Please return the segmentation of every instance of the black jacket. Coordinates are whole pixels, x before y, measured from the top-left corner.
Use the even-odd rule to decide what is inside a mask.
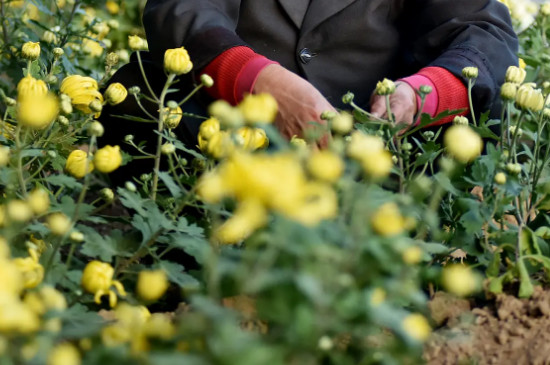
[[[165,49],[186,46],[198,71],[218,55],[231,47],[245,45],[307,79],[322,92],[333,105],[341,107],[341,96],[348,91],[354,92],[359,103],[366,106],[377,81],[385,77],[393,79],[409,75],[428,65],[443,67],[462,79],[461,69],[467,66],[477,66],[480,74],[473,92],[478,112],[495,106],[506,69],[509,65],[517,65],[517,37],[513,30],[507,8],[496,0],[311,0],[306,13],[300,13],[298,3],[306,0],[147,0],[144,16],[144,24],[152,56],[157,64],[161,64]]]

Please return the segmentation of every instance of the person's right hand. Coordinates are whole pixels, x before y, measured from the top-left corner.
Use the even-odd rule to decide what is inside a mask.
[[[275,124],[282,135],[289,139],[296,135],[302,138],[306,129],[312,128],[311,121],[324,125],[327,124],[320,117],[323,112],[328,111],[336,111],[333,107],[317,89],[306,80],[277,64],[273,64],[266,67],[259,73],[253,89],[253,93],[269,93],[276,99],[279,109]],[[319,142],[321,147],[326,146],[328,139],[328,135]]]

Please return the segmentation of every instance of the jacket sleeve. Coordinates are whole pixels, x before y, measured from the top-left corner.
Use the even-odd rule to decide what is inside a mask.
[[[226,50],[236,46],[247,45],[235,32],[239,14],[240,0],[148,0],[144,11],[143,22],[153,60],[156,63],[162,65],[164,53],[167,49],[184,46],[188,51],[196,69],[202,69],[215,58]]]
[[[504,81],[505,73],[508,66],[518,64],[517,52],[518,48],[517,36],[513,29],[508,9],[501,3],[495,0],[418,0],[408,2],[413,7],[404,12],[403,26],[410,31],[401,33],[409,35],[403,44],[409,44],[410,56],[422,66],[435,66],[445,68],[467,84],[467,80],[462,76],[462,68],[475,65],[479,71],[479,76],[472,91],[473,95],[475,112],[481,113],[491,109],[493,112],[499,108],[500,102],[499,94],[500,86]]]

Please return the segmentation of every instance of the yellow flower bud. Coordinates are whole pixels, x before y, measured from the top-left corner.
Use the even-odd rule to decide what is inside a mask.
[[[405,317],[402,324],[403,331],[411,338],[417,341],[423,342],[423,341],[427,340],[430,335],[432,330],[430,325],[426,318],[422,315],[417,313],[412,313]]]
[[[276,100],[270,94],[264,93],[259,94],[247,94],[238,106],[238,108],[241,112],[244,118],[245,122],[252,125],[258,123],[272,123],[276,118],[278,111],[278,106]]]
[[[88,160],[88,156],[86,152],[81,150],[73,150],[69,155],[66,162],[65,169],[67,172],[76,178],[82,178],[88,173],[92,172],[94,168],[93,162]]]
[[[189,73],[193,69],[193,64],[190,59],[189,55],[187,51],[183,46],[179,48],[171,49],[166,50],[164,57],[164,67],[166,71],[170,74],[180,75]]]
[[[106,7],[108,12],[112,15],[115,15],[119,13],[120,9],[120,7],[117,2],[112,0],[108,0],[105,4]],[[110,28],[114,28],[116,29],[117,27],[110,26],[112,27]]]
[[[467,118],[463,116],[455,116],[453,120],[453,124],[458,125],[469,125],[469,122]]]
[[[461,264],[455,264],[444,267],[442,274],[442,284],[447,292],[460,296],[467,296],[477,291],[480,283],[479,278],[468,266]]]
[[[516,83],[507,82],[502,85],[501,90],[501,98],[504,100],[515,100],[517,92],[518,87]]]
[[[168,287],[168,283],[167,279],[166,274],[163,270],[156,270],[152,271],[140,271],[138,278],[136,291],[140,298],[146,301],[155,301],[162,297],[166,291]]]
[[[81,283],[82,287],[88,292],[94,294],[101,290],[108,291],[112,283],[112,279],[114,274],[114,268],[109,264],[95,260],[90,262],[89,262],[83,271]]]
[[[42,97],[26,98],[18,102],[17,109],[17,119],[20,124],[26,127],[37,129],[43,129],[50,125],[56,118],[59,112],[59,103],[57,98],[52,93],[48,93]]]
[[[478,68],[476,67],[465,67],[464,69],[463,67],[462,74],[463,76],[469,79],[474,79],[478,77]]]
[[[40,43],[38,42],[30,42],[30,41],[23,44],[21,51],[23,58],[33,61],[39,58],[41,49],[40,48]]]
[[[173,109],[167,108],[166,109],[167,112],[164,114],[164,118],[163,123],[165,127],[169,129],[173,129],[177,127],[179,124],[182,118],[183,114],[182,109],[178,106],[178,107]]]
[[[134,35],[130,36],[128,36],[128,41],[130,49],[134,51],[146,50],[147,49],[147,45],[146,41],[142,38],[138,36]]]
[[[415,265],[419,263],[422,260],[423,252],[421,248],[417,246],[411,246],[406,249],[402,254],[402,256],[403,262],[409,265]]]
[[[85,77],[78,75],[73,75],[65,78],[62,82],[60,88],[60,92],[69,96],[73,105],[79,110],[88,114],[93,113],[89,106],[92,101],[97,100],[103,103],[103,96],[98,90],[98,84],[92,77]]]
[[[103,136],[104,132],[104,128],[102,124],[98,121],[95,121],[91,123],[88,128],[88,133],[90,136],[94,136],[99,137]]]
[[[48,92],[48,88],[45,82],[41,80],[38,80],[29,75],[22,78],[19,82],[17,86],[18,100],[21,100],[25,98],[30,98],[41,97],[45,96]]]
[[[384,78],[383,81],[379,81],[376,86],[375,93],[378,95],[389,95],[394,93],[396,88],[396,87],[395,83],[391,80]]]
[[[549,16],[550,14],[550,3],[545,3],[541,6],[540,11],[540,13],[544,16]],[[521,58],[520,60],[522,60]]]
[[[94,167],[99,171],[103,173],[109,173],[117,169],[121,165],[122,161],[122,157],[119,146],[112,146],[108,145],[98,150],[97,150],[94,156]]]
[[[235,211],[233,216],[223,223],[214,233],[214,239],[222,244],[236,244],[247,238],[257,229],[264,225],[267,219],[267,211],[259,202],[251,200],[241,202]]]
[[[506,182],[507,181],[506,174],[502,172],[500,172],[496,174],[494,178],[495,183],[499,185],[504,185]]]
[[[210,118],[203,122],[202,122],[199,128],[199,133],[202,138],[206,140],[210,139],[211,137],[220,131],[220,125],[219,121],[215,118]]]
[[[398,207],[395,203],[386,203],[381,206],[378,209],[371,218],[371,225],[374,231],[378,234],[384,236],[394,236],[402,233],[405,228],[405,219],[401,214]]]
[[[50,204],[50,200],[49,195],[47,191],[41,188],[37,188],[30,192],[28,196],[27,201],[30,207],[35,214],[39,215],[44,213],[49,210]]]
[[[483,142],[481,138],[474,130],[467,126],[457,125],[452,125],[447,131],[444,136],[444,143],[448,153],[457,160],[463,163],[467,163],[473,160],[480,155],[483,147]]]
[[[20,222],[25,222],[31,219],[33,214],[32,210],[28,203],[22,200],[16,200],[11,200],[7,203],[6,208],[6,212],[8,217],[11,221]]]
[[[84,234],[82,232],[76,231],[74,231],[70,233],[69,237],[71,241],[76,242],[83,242],[85,238]]]
[[[515,66],[509,66],[506,72],[505,81],[511,83],[518,84],[518,85],[522,83],[525,79],[526,75],[526,71],[522,68]]]
[[[516,103],[520,109],[529,110],[536,112],[540,111],[544,106],[544,97],[541,92],[541,91],[537,89],[533,89],[530,85],[524,84],[519,87],[516,96]]]
[[[342,174],[344,168],[344,164],[341,158],[333,152],[326,150],[313,152],[307,163],[308,170],[313,177],[320,180],[332,183],[339,179]]]
[[[69,232],[72,226],[72,220],[63,213],[52,213],[47,218],[47,223],[51,232],[55,235],[62,236]]]
[[[161,153],[165,155],[169,155],[173,154],[176,150],[174,144],[167,142],[168,143],[164,143],[161,147]]]
[[[14,263],[21,274],[23,278],[23,284],[26,289],[30,289],[34,288],[39,285],[42,281],[44,277],[44,270],[43,266],[39,263],[39,259],[36,250],[30,248],[29,252],[30,256],[23,258],[17,258],[13,260],[13,264]]]
[[[210,76],[206,74],[203,74],[200,76],[201,84],[208,88],[212,87],[214,85],[214,81],[211,76]]]
[[[48,354],[47,365],[81,365],[81,356],[77,348],[73,345],[69,343],[63,343],[54,347],[52,351]]]
[[[269,141],[266,134],[264,130],[260,128],[255,128],[246,126],[238,129],[236,133],[236,136],[241,147],[246,150],[252,151],[264,148],[269,145]]]
[[[197,193],[200,198],[204,201],[208,203],[219,203],[223,197],[227,194],[227,189],[225,185],[223,180],[219,174],[215,172],[209,172],[201,176],[197,185]]]
[[[100,194],[103,199],[107,202],[109,202],[113,201],[114,197],[114,193],[112,189],[108,188],[104,188],[100,190]]]
[[[46,42],[49,43],[55,43],[57,42],[57,38],[56,34],[51,31],[47,30],[42,34],[42,35],[41,39]]]
[[[122,102],[127,98],[128,92],[126,88],[120,83],[113,83],[108,86],[104,94],[105,100],[111,105],[116,105]]]
[[[331,121],[331,127],[332,131],[339,134],[344,135],[348,133],[352,130],[354,122],[353,117],[350,113],[346,112],[342,112],[337,114]]]
[[[9,163],[10,157],[10,148],[6,146],[0,146],[0,167],[4,167],[5,166]]]

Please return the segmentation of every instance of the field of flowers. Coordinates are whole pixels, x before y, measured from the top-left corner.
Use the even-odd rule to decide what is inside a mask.
[[[520,64],[509,67],[501,92],[503,108],[500,119],[489,119],[489,111],[475,111],[471,117],[456,117],[449,128],[424,128],[456,111],[445,112],[435,118],[420,114],[418,126],[407,128],[373,117],[354,103],[351,92],[342,97],[350,110],[323,115],[328,124],[302,137],[286,141],[272,125],[278,105],[268,94],[249,95],[236,108],[222,101],[213,102],[205,116],[183,114],[181,106],[214,81],[207,75],[199,75],[191,93],[178,100],[173,86],[180,76],[193,71],[192,57],[184,48],[167,50],[164,60],[166,84],[155,94],[146,80],[144,90],[107,81],[134,53],[139,61],[147,47],[139,16],[145,0],[1,0],[0,15],[0,364],[92,365],[127,364],[410,364],[422,362],[423,346],[436,326],[426,304],[440,290],[473,302],[490,300],[503,293],[529,299],[539,286],[547,286],[550,275],[550,108],[546,107],[550,88],[550,4],[506,0],[521,40]],[[151,123],[151,139],[144,141],[129,133],[114,144],[103,143],[112,127],[100,123],[102,110],[116,105],[130,97],[143,107],[143,116],[120,116],[137,125]],[[203,119],[195,146],[181,141],[177,128],[183,117]],[[124,166],[149,163],[152,168],[144,173],[116,175]],[[376,92],[387,97],[396,89],[392,81],[380,80]],[[470,67],[463,70],[472,91],[479,71]],[[315,148],[318,139],[330,132],[332,136],[326,149]],[[423,98],[431,91],[425,86],[419,90]]]

